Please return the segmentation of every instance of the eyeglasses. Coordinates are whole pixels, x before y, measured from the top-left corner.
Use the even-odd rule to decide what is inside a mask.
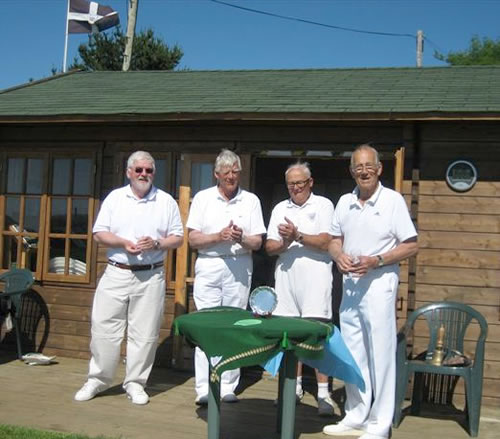
[[[291,182],[287,182],[287,187],[291,189],[292,189],[296,186],[300,189],[304,188],[306,185],[310,180],[310,178],[300,181]]]
[[[149,168],[137,167],[134,169],[135,173],[140,174],[144,171],[148,174],[153,174],[154,170],[153,168]]]
[[[378,164],[366,163],[368,164],[360,164],[353,167],[351,169],[354,174],[359,175],[363,173],[363,172],[372,173],[376,172],[378,170],[379,166]]]

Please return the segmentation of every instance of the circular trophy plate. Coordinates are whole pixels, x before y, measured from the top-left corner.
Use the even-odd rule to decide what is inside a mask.
[[[266,316],[272,314],[277,304],[277,296],[273,288],[268,286],[262,286],[254,289],[251,293],[249,299],[249,303],[252,310],[254,314],[262,316]]]

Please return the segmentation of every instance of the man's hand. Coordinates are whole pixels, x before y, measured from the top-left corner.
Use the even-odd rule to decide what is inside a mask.
[[[229,225],[222,229],[219,233],[220,241],[233,241],[233,221],[231,220],[229,224]]]
[[[129,253],[133,255],[137,255],[141,253],[142,251],[136,244],[131,241],[125,241],[124,246],[125,250]]]
[[[285,242],[290,243],[296,240],[298,234],[298,230],[294,223],[286,217],[284,218],[286,222],[287,223],[283,223],[278,226],[278,232],[280,236]]]
[[[135,247],[139,250],[139,253],[145,251],[149,251],[154,249],[154,244],[155,240],[152,238],[148,236],[143,236],[138,239],[136,245],[135,243]]]
[[[360,277],[364,275],[369,271],[373,269],[378,266],[378,261],[376,257],[366,256],[351,256],[345,253],[341,253],[336,262],[338,268],[341,273],[346,274],[350,273],[354,277]]]
[[[241,244],[241,243],[243,239],[243,229],[236,225],[233,225],[232,227],[232,231],[231,236],[232,240]]]

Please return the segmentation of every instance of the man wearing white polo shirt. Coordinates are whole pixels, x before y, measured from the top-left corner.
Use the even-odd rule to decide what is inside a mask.
[[[193,296],[197,310],[218,306],[230,306],[246,309],[252,276],[252,251],[258,250],[262,243],[262,236],[265,232],[260,201],[257,196],[239,188],[241,165],[240,158],[234,152],[224,149],[216,158],[214,173],[217,180],[217,185],[199,192],[194,196],[187,223],[190,245],[199,251],[195,266],[195,276]],[[206,355],[197,347],[195,351],[196,404],[205,406],[208,402],[208,385],[209,364]],[[221,400],[225,402],[238,402],[235,391],[239,381],[240,373],[239,369],[223,372],[221,379]]]
[[[92,355],[89,366],[88,380],[75,396],[76,401],[85,401],[91,399],[111,385],[120,357],[120,348],[126,327],[127,331],[126,374],[122,385],[129,399],[136,404],[145,404],[150,400],[144,389],[153,365],[163,313],[165,290],[164,259],[168,250],[179,247],[182,243],[183,229],[177,204],[170,195],[154,187],[155,161],[148,152],[138,151],[129,156],[126,173],[131,184],[111,192],[103,202],[93,229],[94,240],[107,247],[108,264],[95,293],[92,311],[91,343],[90,347]]]
[[[394,410],[396,367],[395,363],[396,343],[396,321],[395,306],[399,277],[399,262],[418,253],[417,233],[410,217],[405,201],[400,194],[383,186],[378,180],[383,170],[377,151],[369,145],[361,145],[354,152],[351,158],[350,171],[357,185],[353,193],[342,196],[337,205],[333,225],[333,239],[330,244],[329,251],[343,275],[343,296],[340,308],[340,323],[342,335],[361,371],[365,384],[365,391],[361,392],[356,385],[346,383],[345,416],[340,423],[326,426],[322,432],[334,436],[359,436],[363,439],[383,439],[389,437]]]
[[[278,203],[273,209],[267,233],[266,250],[270,255],[279,255],[275,269],[275,286],[278,302],[273,314],[283,316],[310,318],[331,321],[332,317],[332,262],[327,250],[332,236],[333,204],[329,199],[312,193],[313,181],[308,162],[298,162],[289,166],[285,174],[285,181],[291,198]],[[318,415],[323,416],[333,415],[333,405],[328,388],[328,376],[316,371],[318,387],[317,397],[318,403]],[[298,401],[303,397],[302,380],[302,364],[298,362],[296,395]]]

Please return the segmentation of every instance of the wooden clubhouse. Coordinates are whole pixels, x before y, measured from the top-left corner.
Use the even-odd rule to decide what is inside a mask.
[[[267,224],[272,207],[287,196],[283,175],[287,165],[299,158],[311,162],[315,192],[336,200],[354,187],[348,169],[351,152],[360,143],[371,142],[380,152],[384,167],[382,183],[403,193],[418,229],[420,251],[417,257],[402,265],[398,317],[403,324],[409,311],[431,302],[449,300],[470,304],[486,317],[489,327],[485,361],[483,403],[498,404],[500,397],[500,66],[461,67],[246,71],[115,72],[72,72],[0,91],[0,273],[14,266],[29,268],[37,279],[31,295],[41,314],[25,341],[31,350],[42,348],[47,355],[89,358],[90,313],[96,282],[106,263],[105,250],[93,243],[91,229],[101,200],[114,188],[125,184],[125,162],[130,153],[141,148],[152,153],[158,163],[155,184],[175,196],[185,220],[193,193],[213,184],[213,161],[222,147],[235,150],[243,160],[243,185],[259,195]],[[157,358],[158,364],[169,365],[174,358],[177,366],[191,353],[175,342],[170,330],[174,316],[193,310],[191,295],[194,255],[186,244],[167,259],[167,290],[165,316]],[[262,250],[254,255],[254,285],[272,283],[272,262]]]

